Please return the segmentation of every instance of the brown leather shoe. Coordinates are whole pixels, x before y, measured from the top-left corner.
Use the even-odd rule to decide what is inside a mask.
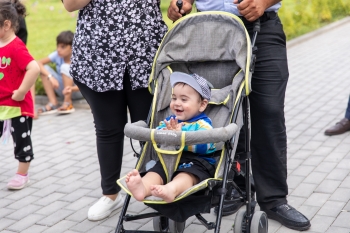
[[[350,120],[346,118],[343,118],[340,122],[336,123],[336,125],[326,130],[324,133],[329,136],[342,134],[346,132],[346,131],[350,131]]]

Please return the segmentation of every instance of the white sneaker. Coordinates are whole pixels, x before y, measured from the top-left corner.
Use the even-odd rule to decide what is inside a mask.
[[[121,207],[124,203],[124,196],[120,194],[118,194],[116,200],[114,201],[109,198],[105,196],[101,197],[98,202],[97,202],[92,206],[89,208],[88,215],[88,219],[92,221],[96,221],[101,220],[109,216],[114,209],[117,209]]]

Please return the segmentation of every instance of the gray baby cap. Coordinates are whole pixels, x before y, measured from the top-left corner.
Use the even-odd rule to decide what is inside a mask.
[[[208,100],[209,102],[211,95],[211,89],[212,85],[205,79],[197,74],[188,74],[181,72],[174,72],[170,75],[170,79],[171,85],[173,88],[175,84],[180,82],[188,85],[195,89],[203,98]]]

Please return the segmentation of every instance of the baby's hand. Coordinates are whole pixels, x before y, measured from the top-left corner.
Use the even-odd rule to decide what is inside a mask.
[[[166,125],[166,130],[169,130],[182,131],[182,129],[183,123],[178,123],[178,120],[173,118],[169,118],[171,119],[168,121],[164,120],[164,121]]]
[[[13,91],[12,99],[16,101],[20,101],[24,100],[25,94],[26,93],[22,93],[18,90],[14,90],[16,91]]]

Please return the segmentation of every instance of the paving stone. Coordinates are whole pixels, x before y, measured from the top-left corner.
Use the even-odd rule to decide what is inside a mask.
[[[11,202],[13,203],[9,205],[8,204],[7,208],[18,210],[24,207],[25,206],[27,206],[32,203],[39,199],[38,197],[30,196],[27,197],[16,201]]]
[[[299,185],[291,194],[291,195],[295,196],[304,197],[308,197],[312,194],[315,189],[316,189],[317,185],[313,184],[305,184],[303,183]]]
[[[346,202],[349,201],[350,197],[350,189],[346,188],[338,188],[331,196],[329,199],[329,200],[336,201]]]
[[[28,228],[22,231],[21,233],[39,233],[43,232],[47,229],[49,228],[46,226],[37,225],[33,225]]]
[[[65,219],[65,218],[73,213],[73,211],[62,209],[55,211],[54,213],[49,215],[37,222],[37,223],[41,225],[50,226],[50,227]]]
[[[2,230],[6,228],[14,223],[15,223],[15,221],[10,219],[2,218],[0,220],[0,230]]]
[[[81,189],[78,189],[69,194],[66,195],[60,198],[60,200],[69,202],[73,202],[79,199],[84,196],[88,193],[92,191],[91,190],[85,189],[79,188]]]
[[[94,227],[85,233],[96,233],[96,232],[100,233],[104,233],[115,232],[115,229],[113,228],[102,226],[96,226]]]
[[[349,169],[341,169],[335,168],[337,169],[332,170],[326,178],[332,180],[339,180],[341,181],[345,179],[349,173],[350,171]]]
[[[54,193],[53,193],[48,196],[46,196],[37,200],[34,204],[44,206],[46,206],[56,201],[66,195],[61,193],[56,192]]]
[[[44,216],[35,214],[31,214],[19,220],[15,221],[15,223],[8,227],[6,228],[9,230],[20,232],[28,228],[37,222],[44,218]]]
[[[42,232],[45,233],[54,233],[63,232],[67,232],[67,230],[75,226],[78,223],[74,222],[65,220],[62,220],[62,221],[56,224],[48,229]]]
[[[12,209],[2,208],[0,210],[0,219],[6,217],[12,213],[16,211]]]
[[[342,211],[346,203],[345,202],[327,201],[321,208],[319,212],[316,214],[320,215],[333,217],[337,217]]]
[[[327,201],[330,196],[330,194],[318,193],[313,193],[306,201],[304,204],[307,205],[320,207]]]
[[[15,220],[20,220],[31,214],[35,212],[39,209],[43,207],[39,206],[36,205],[30,204],[12,213],[5,217],[7,218]]]
[[[345,228],[335,227],[331,226],[326,232],[327,233],[349,233],[349,229]]]
[[[304,176],[305,177],[311,173],[315,168],[314,166],[305,166],[301,165],[292,172],[292,175],[300,176]]]
[[[315,190],[315,192],[326,193],[332,194],[339,186],[341,183],[341,181],[331,180],[324,180]]]
[[[42,215],[47,216],[54,213],[59,210],[64,208],[66,206],[70,204],[67,202],[59,201],[55,201],[41,208],[40,210],[36,211],[36,213]]]
[[[350,223],[349,219],[350,217],[350,213],[348,212],[342,212],[335,220],[333,224],[332,225],[332,226],[345,228],[350,229]]]
[[[87,197],[83,197],[64,207],[66,209],[76,211],[81,209],[87,206],[91,206],[96,200],[95,198]]]
[[[304,183],[319,184],[322,182],[327,175],[327,173],[317,172],[313,172],[311,173],[305,178]]]
[[[312,226],[310,230],[314,231],[315,232],[324,232],[324,229],[328,229],[332,223],[335,219],[334,217],[318,216],[317,214],[312,220],[311,222]]]

